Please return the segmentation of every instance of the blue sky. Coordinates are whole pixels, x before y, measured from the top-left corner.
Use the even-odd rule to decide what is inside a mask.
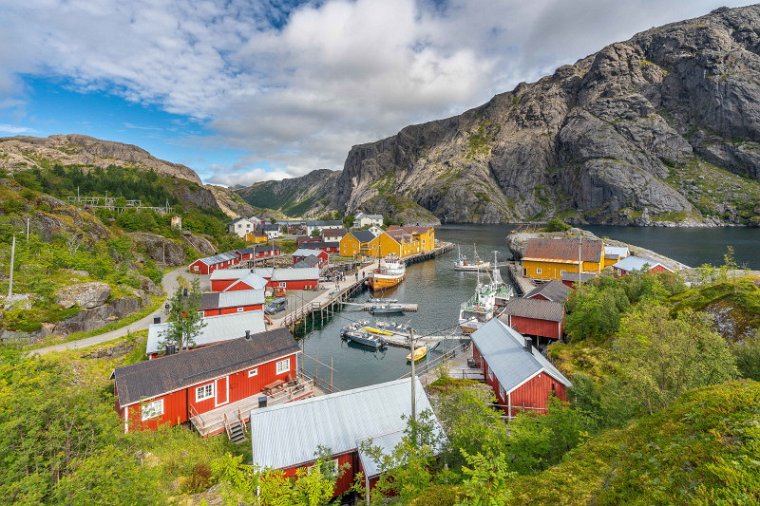
[[[747,3],[703,0],[354,0],[333,0],[294,2],[234,0],[134,0],[127,2],[112,0],[0,0],[0,136],[75,133],[139,145],[158,157],[190,166],[207,182],[231,185],[299,175],[318,168],[340,169],[350,146],[391,135],[408,124],[448,116],[478,105],[523,81],[533,81],[561,64],[574,62],[606,45],[652,26],[704,14],[721,5],[741,5]]]

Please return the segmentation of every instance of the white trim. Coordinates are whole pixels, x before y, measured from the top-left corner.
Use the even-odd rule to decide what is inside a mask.
[[[199,386],[194,387],[195,391],[195,402],[200,402],[205,401],[211,398],[215,398],[216,394],[216,382],[218,379],[211,382],[205,383]],[[202,397],[199,397],[199,393],[202,389]],[[211,387],[211,391],[207,393],[208,390],[207,387]]]
[[[280,375],[286,373],[290,371],[290,358],[280,360],[275,363],[276,367],[276,375]],[[284,362],[287,362],[287,368],[280,370],[280,364]]]
[[[290,357],[299,354],[301,350],[273,359],[253,364],[234,371],[229,372],[219,376],[210,378],[197,383],[184,386],[165,392],[161,393],[149,398],[145,398],[125,405],[123,406],[129,406],[144,402],[149,399],[153,399],[186,389],[192,388],[197,385],[205,384],[215,380],[224,376],[235,374],[249,369],[253,366],[258,366],[272,362],[286,357]]]
[[[248,371],[247,377],[250,378],[258,376],[258,368],[253,368],[249,370]]]
[[[526,379],[511,389],[510,388],[509,393],[513,392],[513,391],[522,386],[529,381],[541,373],[545,373],[557,382],[563,384],[567,388],[569,386],[559,379],[555,377],[545,368],[542,368],[536,372]]]
[[[128,434],[129,428],[128,418],[129,416],[128,407],[125,406],[123,409],[124,413],[124,432]]]
[[[216,407],[230,403],[229,394],[229,376],[226,376],[222,378],[217,378],[214,382],[214,390],[215,388],[214,397],[215,407]],[[219,396],[219,391],[218,382],[223,379],[227,380],[226,381],[225,386],[226,386],[225,391],[226,393],[225,402],[218,402]]]

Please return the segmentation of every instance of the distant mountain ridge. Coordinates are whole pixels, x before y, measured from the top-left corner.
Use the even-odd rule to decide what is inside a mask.
[[[335,195],[327,207],[346,212],[361,210],[394,214],[413,211],[430,212],[442,221],[486,223],[540,220],[556,216],[576,222],[633,225],[687,225],[760,224],[760,5],[734,9],[720,8],[705,16],[650,29],[624,42],[615,43],[534,83],[524,83],[459,116],[406,127],[393,137],[352,147],[340,175],[323,182],[318,193]],[[293,199],[315,184],[311,174],[288,182],[287,206],[295,209],[306,202]],[[256,192],[238,191],[250,203],[257,204]],[[271,195],[267,205],[281,205]],[[271,183],[257,183],[260,189]]]

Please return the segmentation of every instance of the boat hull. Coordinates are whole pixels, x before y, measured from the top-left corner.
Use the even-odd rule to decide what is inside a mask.
[[[375,338],[363,335],[357,332],[347,332],[344,334],[344,338],[354,343],[371,349],[378,350],[384,346],[384,342],[380,339]]]
[[[403,315],[404,313],[402,308],[389,308],[382,307],[378,308],[370,308],[369,313],[373,315]]]
[[[380,291],[394,287],[398,285],[403,281],[404,277],[392,277],[380,276],[374,275],[376,276],[371,276],[368,280],[368,285],[372,291]]]
[[[423,347],[415,349],[414,354],[414,362],[417,362],[425,358],[428,352],[427,347]],[[412,361],[412,353],[408,354],[406,358],[408,363]]]

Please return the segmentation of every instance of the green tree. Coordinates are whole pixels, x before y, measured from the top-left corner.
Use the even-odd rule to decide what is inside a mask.
[[[467,465],[462,468],[465,478],[460,488],[462,497],[456,506],[503,506],[512,496],[509,484],[515,473],[510,472],[506,456],[503,452],[494,455],[472,454],[463,452]]]
[[[602,287],[591,285],[587,285],[576,290],[568,302],[568,314],[566,318],[565,329],[568,336],[575,341],[589,339],[599,342],[608,338],[616,332],[619,326],[621,315],[630,308],[630,303],[622,287],[618,286]]]
[[[191,348],[195,345],[195,339],[205,326],[200,309],[201,294],[199,280],[194,279],[186,296],[184,288],[178,288],[170,300],[170,306],[168,318],[170,324],[164,333],[161,346],[175,345],[179,351]]]
[[[760,333],[756,330],[755,335],[745,338],[743,342],[735,343],[731,346],[732,351],[736,357],[737,365],[742,377],[752,379],[756,381],[760,381]]]

